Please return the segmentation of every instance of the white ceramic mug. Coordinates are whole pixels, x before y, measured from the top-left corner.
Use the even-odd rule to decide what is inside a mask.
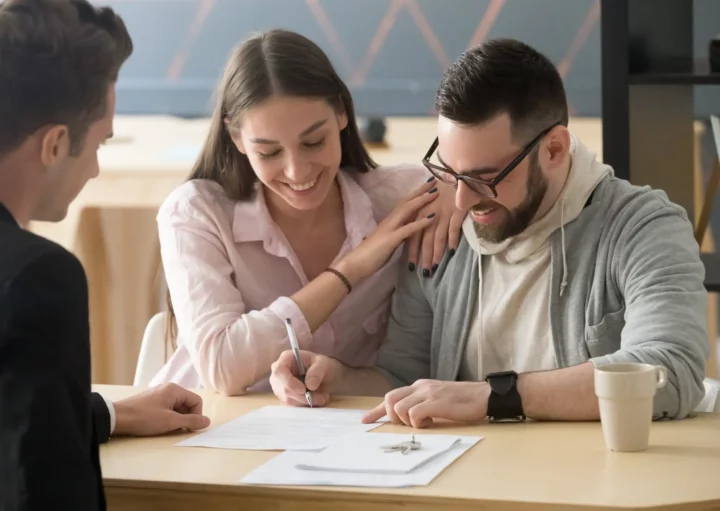
[[[657,389],[664,387],[667,382],[667,369],[663,366],[638,363],[623,363],[596,367],[594,371],[595,392],[598,398],[602,429],[608,450],[622,452],[633,452],[645,450],[649,444],[649,437],[653,408],[653,402]]]

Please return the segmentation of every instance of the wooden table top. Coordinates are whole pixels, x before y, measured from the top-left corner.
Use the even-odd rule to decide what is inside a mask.
[[[240,494],[250,500],[272,498],[299,503],[314,499],[331,501],[336,508],[363,509],[379,505],[401,509],[490,509],[495,510],[550,509],[667,509],[682,505],[683,509],[717,509],[720,504],[720,414],[698,414],[693,419],[653,422],[649,449],[641,453],[612,453],[605,448],[600,423],[546,423],[458,425],[445,424],[422,432],[484,436],[483,440],[449,467],[427,487],[399,489],[255,486],[239,484],[241,478],[277,454],[273,452],[175,447],[176,443],[190,434],[178,434],[153,438],[116,438],[101,447],[101,460],[106,489],[139,492],[151,490],[164,491],[168,495],[184,491],[205,494]],[[262,406],[279,404],[273,395],[226,397],[207,391],[199,391],[204,400],[204,413],[212,419],[214,427]],[[340,408],[368,409],[379,402],[378,398],[342,397],[331,405]],[[96,386],[95,390],[112,399],[122,398],[139,390],[131,387]],[[407,428],[386,424],[375,431],[406,432]],[[300,504],[286,509],[306,509]]]

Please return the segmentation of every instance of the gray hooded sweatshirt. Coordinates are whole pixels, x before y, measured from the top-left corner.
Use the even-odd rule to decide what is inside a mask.
[[[562,368],[590,361],[596,366],[614,363],[639,362],[666,366],[669,383],[657,392],[654,402],[654,417],[684,418],[702,399],[706,359],[708,355],[707,294],[703,284],[705,272],[685,209],[670,202],[664,192],[636,186],[615,177],[607,165],[600,174],[594,161],[591,188],[582,194],[590,197],[549,233],[549,291],[545,306],[548,310],[550,333],[538,332],[544,343],[549,338],[554,358],[550,366]],[[377,367],[395,387],[409,385],[418,379],[467,380],[468,353],[479,352],[471,343],[487,342],[484,338],[467,340],[477,329],[478,313],[480,284],[480,267],[477,247],[472,247],[465,234],[454,257],[445,256],[434,277],[424,278],[419,267],[417,272],[401,271],[393,299],[386,340],[380,350]],[[587,172],[587,149],[575,141],[571,173]],[[535,310],[537,305],[514,299],[517,310],[504,316],[521,321],[525,308]],[[531,344],[534,332],[515,327],[513,331],[524,332],[531,339],[514,342],[519,346]]]

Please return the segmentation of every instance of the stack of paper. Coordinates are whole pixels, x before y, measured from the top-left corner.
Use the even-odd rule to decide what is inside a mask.
[[[318,485],[384,487],[426,486],[447,467],[478,442],[482,437],[435,435],[428,434],[415,436],[421,447],[406,454],[398,452],[386,452],[382,447],[411,440],[408,434],[359,433],[338,438],[331,446],[320,452],[288,452],[282,453],[244,477],[240,482],[247,484],[280,485]]]
[[[316,455],[308,457],[307,461],[297,464],[296,468],[306,470],[336,471],[362,473],[405,474],[415,469],[420,465],[433,459],[449,449],[460,440],[457,436],[439,435],[424,435],[417,449],[408,451],[404,454],[397,452],[385,452],[384,446],[396,445],[408,441],[412,437],[405,435],[376,433],[372,435],[365,434],[348,436],[340,439]]]
[[[325,448],[337,438],[344,435],[369,431],[380,426],[384,422],[378,422],[371,424],[361,424],[361,417],[367,412],[363,410],[351,410],[324,408],[308,408],[273,406],[267,406],[251,412],[223,425],[175,444],[182,447],[200,447],[253,450],[317,450]]]

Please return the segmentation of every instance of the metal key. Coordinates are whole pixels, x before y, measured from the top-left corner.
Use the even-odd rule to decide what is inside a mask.
[[[399,452],[403,455],[407,454],[411,451],[420,449],[421,443],[416,441],[413,433],[410,441],[403,442],[393,445],[383,446],[381,447],[385,452],[390,453],[395,452]]]

